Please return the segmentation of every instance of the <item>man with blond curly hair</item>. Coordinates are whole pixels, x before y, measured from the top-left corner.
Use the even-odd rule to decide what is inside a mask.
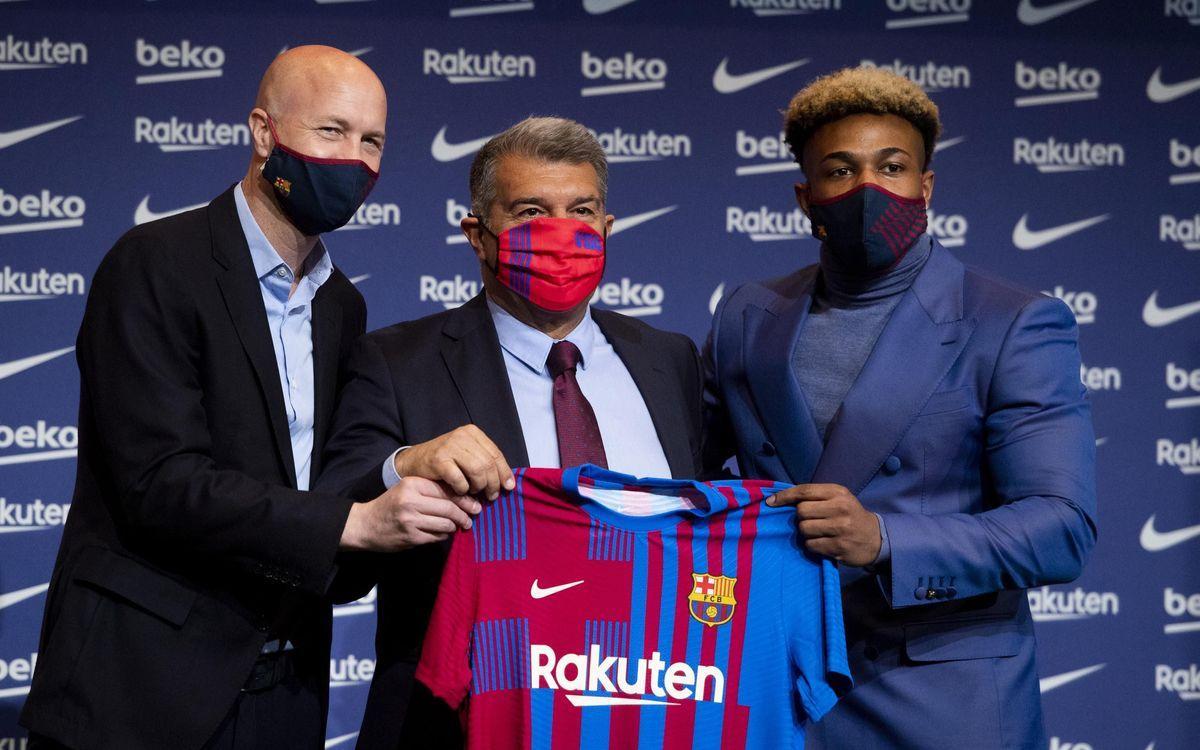
[[[794,191],[821,247],[819,263],[774,280],[746,284],[727,297],[716,313],[706,353],[710,439],[708,460],[716,464],[735,454],[743,474],[793,482],[770,504],[794,504],[803,551],[839,560],[850,664],[856,687],[809,734],[812,748],[1044,748],[1033,630],[1025,589],[1077,578],[1095,542],[1094,440],[1089,405],[1080,382],[1076,323],[1065,304],[963,265],[925,231],[935,174],[928,168],[941,127],[937,107],[915,83],[883,70],[854,68],[818,79],[795,95],[786,113],[785,137],[806,178]]]

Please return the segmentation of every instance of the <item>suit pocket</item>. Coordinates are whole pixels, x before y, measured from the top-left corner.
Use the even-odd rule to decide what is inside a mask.
[[[73,576],[75,581],[97,589],[102,593],[130,603],[178,628],[184,624],[197,596],[195,591],[135,560],[102,547],[92,546],[82,552]]]
[[[948,661],[1015,656],[1019,652],[1029,636],[1018,631],[1014,622],[1010,619],[989,617],[979,619],[932,622],[906,625],[904,631],[906,655],[914,662]]]
[[[967,407],[972,403],[973,388],[969,385],[945,391],[933,392],[918,416],[920,417],[954,411]]]

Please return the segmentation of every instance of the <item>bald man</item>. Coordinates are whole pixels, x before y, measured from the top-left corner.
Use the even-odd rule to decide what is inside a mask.
[[[336,49],[313,46],[286,51],[269,66],[248,119],[253,148],[247,175],[204,208],[137,227],[118,240],[96,271],[76,347],[81,381],[77,485],[47,598],[37,671],[20,722],[32,731],[30,748],[318,748],[323,745],[331,622],[329,601],[340,549],[391,551],[445,537],[479,508],[474,500],[448,496],[432,483],[414,478],[365,504],[307,490],[316,475],[345,356],[365,325],[365,302],[333,262],[319,235],[348,222],[377,179],[385,135],[386,95],[378,79],[364,63]]]

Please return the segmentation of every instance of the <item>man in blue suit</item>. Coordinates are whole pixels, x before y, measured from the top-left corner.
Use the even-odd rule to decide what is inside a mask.
[[[810,734],[810,748],[1044,748],[1033,629],[1025,589],[1077,578],[1095,542],[1094,440],[1088,401],[1080,381],[1076,323],[1065,304],[963,265],[924,230],[934,179],[929,163],[940,128],[937,108],[917,85],[883,70],[847,69],[817,80],[794,96],[786,116],[786,138],[806,177],[795,194],[822,245],[819,263],[778,279],[743,285],[717,309],[707,350],[710,463],[736,455],[742,474],[796,483],[774,503],[794,503],[806,550],[840,561],[850,664],[857,685]]]

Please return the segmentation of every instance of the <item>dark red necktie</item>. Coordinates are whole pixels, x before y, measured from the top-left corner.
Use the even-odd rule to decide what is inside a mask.
[[[594,412],[581,390],[576,379],[576,368],[582,357],[576,345],[568,341],[560,341],[553,345],[547,358],[547,366],[553,380],[553,392],[552,401],[555,418],[561,469],[589,462],[607,469],[607,463],[602,438]]]

